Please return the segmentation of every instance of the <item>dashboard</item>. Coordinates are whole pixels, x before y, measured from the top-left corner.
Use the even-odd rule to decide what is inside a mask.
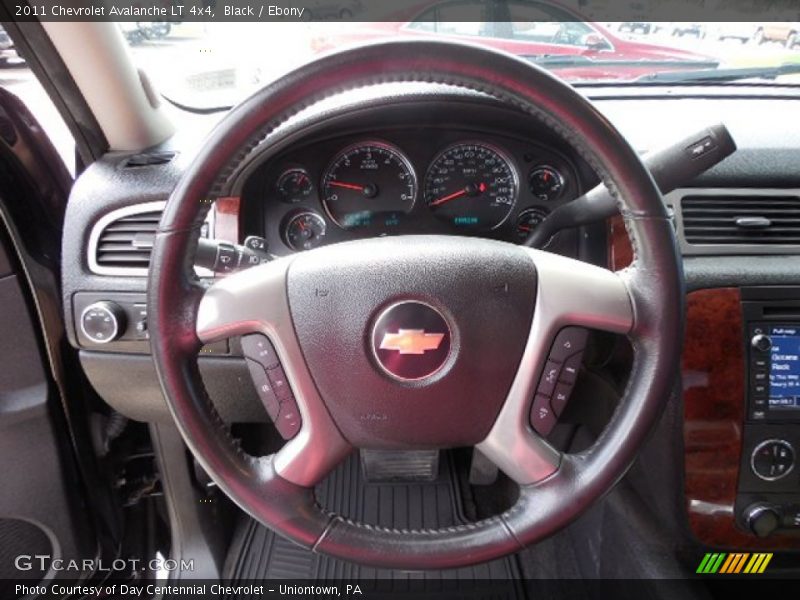
[[[358,113],[324,134],[306,139],[263,161],[248,175],[241,196],[244,232],[265,237],[271,254],[282,255],[344,241],[381,236],[411,234],[440,234],[478,236],[519,243],[556,207],[580,196],[593,176],[571,153],[542,131],[519,125],[527,119],[516,114],[516,126],[505,111],[498,110],[447,116],[439,104],[416,104],[399,119],[389,107],[375,111],[370,117],[383,124],[375,127],[365,126]]]
[[[800,449],[800,415],[796,390],[797,351],[783,352],[784,345],[800,341],[800,275],[796,264],[800,246],[733,242],[696,243],[689,235],[706,213],[740,215],[753,210],[800,211],[800,129],[796,116],[800,96],[757,89],[641,90],[636,93],[601,87],[591,89],[593,102],[641,153],[655,149],[714,121],[725,122],[740,148],[733,156],[665,199],[673,214],[687,282],[687,323],[683,362],[682,411],[667,411],[668,443],[641,461],[654,473],[677,472],[675,478],[658,477],[683,494],[687,509],[679,515],[697,540],[714,547],[795,547],[800,525],[800,479],[794,462]],[[209,237],[240,244],[249,236],[263,237],[270,253],[280,256],[365,237],[427,233],[485,237],[518,243],[540,217],[595,187],[599,179],[585,160],[532,117],[500,107],[476,93],[450,94],[430,88],[355,102],[349,110],[297,117],[286,143],[261,153],[254,151],[217,201],[208,221]],[[163,206],[199,146],[199,133],[188,129],[165,147],[176,156],[169,162],[130,167],[130,154],[110,154],[93,164],[76,182],[66,215],[63,257],[63,300],[70,342],[79,349],[82,368],[100,397],[125,415],[147,422],[170,421],[149,355],[146,326],[146,269],[115,264],[102,271],[94,265],[115,259],[104,243],[128,227],[156,228]],[[223,419],[239,423],[262,422],[262,411],[236,341],[204,348],[198,364]],[[619,270],[633,255],[622,226],[612,221],[561,232],[548,249]],[[86,308],[99,302],[114,303],[122,309],[121,337],[99,344],[85,338],[79,324]],[[765,334],[786,359],[758,350]],[[125,261],[136,259],[148,249],[135,246]],[[774,374],[775,390],[763,380]],[[684,456],[676,456],[666,448],[680,448]]]

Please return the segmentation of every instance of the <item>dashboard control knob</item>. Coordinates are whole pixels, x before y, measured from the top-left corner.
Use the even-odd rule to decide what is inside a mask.
[[[753,473],[761,479],[767,481],[775,481],[786,476],[793,470],[795,459],[794,447],[788,441],[777,439],[771,439],[759,443],[754,449],[751,455],[751,466]]]
[[[768,352],[772,347],[772,342],[769,336],[762,334],[758,334],[753,337],[751,341],[751,345],[757,350],[761,352]]]
[[[781,524],[781,515],[778,509],[772,506],[765,504],[753,504],[744,510],[744,521],[750,531],[759,537],[763,538],[769,536],[779,528]]]
[[[125,311],[116,303],[109,301],[98,301],[87,306],[80,315],[80,328],[85,337],[97,344],[104,344],[118,339],[124,331],[125,325]]]

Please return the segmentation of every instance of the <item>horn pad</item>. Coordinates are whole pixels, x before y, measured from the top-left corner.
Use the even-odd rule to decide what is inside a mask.
[[[341,433],[355,446],[365,448],[430,448],[474,445],[486,437],[503,403],[517,370],[531,326],[536,290],[536,271],[527,253],[510,244],[480,239],[468,239],[445,236],[404,236],[338,244],[297,255],[288,271],[288,296],[296,333],[313,379]]]

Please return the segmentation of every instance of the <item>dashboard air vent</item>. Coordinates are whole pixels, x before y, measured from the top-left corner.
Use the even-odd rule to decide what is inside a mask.
[[[117,216],[100,227],[94,245],[95,271],[102,273],[115,274],[146,272],[149,262],[156,230],[160,221],[162,210],[158,209]]]
[[[800,196],[788,195],[686,195],[681,200],[681,214],[684,237],[687,243],[697,245],[800,245]]]

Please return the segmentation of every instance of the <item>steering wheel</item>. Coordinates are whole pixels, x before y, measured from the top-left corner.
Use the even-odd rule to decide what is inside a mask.
[[[307,548],[346,560],[392,568],[422,569],[460,567],[512,553],[563,528],[605,494],[627,471],[669,396],[677,371],[683,323],[683,280],[672,228],[657,188],[635,151],[595,108],[568,85],[540,69],[510,55],[475,46],[435,41],[399,41],[366,46],[323,57],[272,83],[232,110],[212,133],[170,197],[155,238],[149,281],[151,347],[164,396],[189,449],[225,494],[256,520]],[[204,212],[255,148],[280,142],[280,125],[305,108],[345,90],[386,83],[429,82],[475,90],[537,118],[561,136],[594,167],[617,198],[634,250],[634,263],[624,271],[615,272],[545,252],[489,240],[440,236],[408,236],[349,242],[285,257],[203,286],[191,267]],[[434,530],[391,530],[352,521],[319,508],[312,488],[355,448],[427,449],[475,445],[520,486],[517,503],[501,515],[465,525]],[[579,326],[628,335],[635,355],[625,393],[605,430],[590,448],[578,454],[561,454],[530,428],[530,406],[556,334],[565,326]],[[274,346],[302,419],[299,432],[272,456],[247,455],[232,438],[205,392],[196,363],[201,344],[252,332],[267,336]]]

